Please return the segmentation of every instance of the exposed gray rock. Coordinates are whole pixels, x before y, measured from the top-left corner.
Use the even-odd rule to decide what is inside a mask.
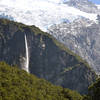
[[[100,25],[86,19],[79,19],[77,20],[72,23],[64,23],[57,25],[53,26],[48,30],[49,32],[50,33],[57,39],[61,42],[65,44],[68,48],[78,54],[82,57],[87,61],[89,62],[89,63],[96,72],[100,74]]]
[[[77,55],[73,53],[63,45],[57,41],[50,35],[47,33],[43,32],[34,26],[26,26],[22,24],[17,23],[6,20],[0,19],[0,61],[6,61],[8,64],[13,65],[19,65],[21,69],[22,68],[21,63],[23,63],[22,59],[23,60],[25,56],[25,42],[24,37],[26,33],[30,55],[30,60],[29,69],[30,73],[34,74],[39,77],[42,78],[44,78],[54,84],[64,86],[62,87],[68,88],[79,91],[79,92],[83,94],[88,92],[88,86],[94,82],[96,78],[96,75],[94,71],[89,67],[87,63],[78,56]]]

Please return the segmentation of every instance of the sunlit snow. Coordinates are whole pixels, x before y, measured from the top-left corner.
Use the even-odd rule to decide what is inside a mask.
[[[50,26],[54,24],[58,24],[59,23],[64,19],[64,20],[66,19],[70,21],[70,22],[79,17],[84,17],[94,21],[96,21],[97,17],[97,15],[96,14],[92,14],[84,12],[81,11],[75,8],[67,6],[67,5],[61,2],[65,0],[0,0],[0,5],[4,5],[2,6],[0,6],[0,15],[2,15],[4,13],[6,15],[13,17],[15,21],[21,22],[28,25],[35,25],[45,31],[46,31],[46,29]]]
[[[99,8],[97,9],[100,9],[100,5],[95,5]]]

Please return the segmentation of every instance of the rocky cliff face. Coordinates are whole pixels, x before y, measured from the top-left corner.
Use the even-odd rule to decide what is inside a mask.
[[[100,42],[99,37],[100,39],[100,30],[99,23],[97,24],[89,20],[85,19],[79,19],[77,20],[72,23],[64,23],[57,25],[54,26],[49,29],[49,32],[53,35],[60,41],[66,45],[71,50],[78,54],[82,57],[87,61],[89,62],[89,63],[92,67],[99,75],[100,71],[100,67],[99,66],[100,62],[99,64],[100,57],[99,52],[100,54],[99,46]],[[98,19],[99,21],[99,18]]]
[[[47,33],[45,33],[40,30],[34,26],[26,26],[22,24],[2,19],[0,19],[0,61],[5,61],[11,65],[16,65],[20,66],[21,69],[22,67],[22,65],[25,58],[25,45],[24,38],[25,34],[26,34],[28,42],[28,45],[30,53],[30,63],[29,67],[30,73],[32,73],[38,76],[39,77],[44,78],[49,81],[53,83],[53,84],[60,85],[64,87],[79,91],[81,93],[87,93],[88,87],[91,83],[95,81],[96,76],[95,74],[90,68],[87,63],[80,58],[80,57],[73,53],[63,45],[55,40],[54,38]]]

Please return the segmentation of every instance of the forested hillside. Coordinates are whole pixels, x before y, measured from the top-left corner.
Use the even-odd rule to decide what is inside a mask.
[[[40,79],[35,76],[28,73],[23,70],[21,70],[15,67],[12,67],[3,62],[0,62],[0,100],[82,100],[82,96],[78,93],[74,91],[68,90],[70,89],[65,89],[59,86],[55,86],[43,79]]]

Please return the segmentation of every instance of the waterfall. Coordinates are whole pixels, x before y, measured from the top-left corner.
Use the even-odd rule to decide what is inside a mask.
[[[25,34],[25,50],[26,54],[25,57],[24,68],[23,69],[28,72],[29,72],[29,51],[28,47],[27,38]]]

